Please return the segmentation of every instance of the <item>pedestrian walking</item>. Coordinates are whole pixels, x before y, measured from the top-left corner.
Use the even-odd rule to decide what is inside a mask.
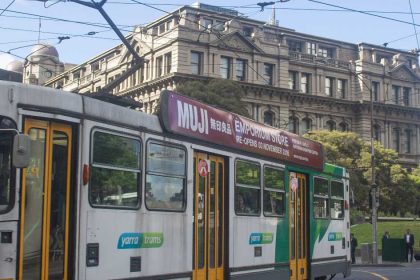
[[[355,252],[356,248],[358,245],[357,239],[355,238],[353,233],[351,233],[350,241],[351,245],[351,258],[352,264],[355,264]]]

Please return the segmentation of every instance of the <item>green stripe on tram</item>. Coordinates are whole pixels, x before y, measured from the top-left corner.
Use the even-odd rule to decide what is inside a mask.
[[[332,164],[325,163],[324,166],[324,173],[339,177],[343,177],[344,175],[344,168],[337,166],[336,166]]]

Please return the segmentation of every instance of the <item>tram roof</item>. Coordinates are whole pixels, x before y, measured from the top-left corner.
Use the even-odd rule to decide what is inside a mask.
[[[124,126],[137,127],[141,127],[158,132],[162,132],[158,118],[154,115],[147,114],[143,112],[131,109],[96,99],[87,96],[65,91],[40,86],[4,81],[0,81],[0,95],[4,95],[13,96],[13,102],[9,102],[8,108],[12,106],[26,108],[48,113],[52,113],[72,116],[82,118],[90,118],[105,122],[107,121],[120,124]]]

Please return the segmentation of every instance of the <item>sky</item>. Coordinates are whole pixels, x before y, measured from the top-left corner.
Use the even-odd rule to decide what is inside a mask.
[[[58,0],[0,0],[0,68],[5,68],[8,62],[13,59],[23,60],[31,51],[31,46],[39,41],[55,46],[62,62],[79,64],[117,45],[120,41],[115,33],[107,26],[106,22],[97,10],[70,1]],[[405,50],[420,49],[416,31],[420,32],[420,0],[283,0],[276,4],[276,16],[280,26],[293,29],[298,32],[354,43],[365,42],[380,45],[388,43],[387,47]],[[141,0],[108,0],[103,8],[126,36],[137,25],[145,25],[185,5],[189,5],[197,1],[165,0],[161,1]],[[272,6],[265,8],[263,12],[257,4],[264,0],[206,0],[199,2],[234,9],[250,18],[267,22],[272,14]],[[69,37],[60,42],[59,37]],[[79,0],[89,2],[93,0]]]

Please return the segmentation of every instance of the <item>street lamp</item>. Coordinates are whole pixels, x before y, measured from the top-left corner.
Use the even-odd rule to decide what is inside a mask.
[[[374,107],[372,86],[370,85],[369,89],[370,89],[370,113],[371,128],[370,126],[371,132],[371,170],[371,175],[372,177],[371,182],[372,210],[372,251],[373,263],[376,264],[378,263],[378,257],[377,234],[377,200],[376,196],[377,190],[376,180],[375,163],[374,132],[374,126],[373,113]]]
[[[372,215],[371,213],[372,235],[372,262],[377,265],[378,261],[378,255],[377,234],[377,206],[378,208],[377,199],[377,186],[376,182],[375,161],[375,154],[374,141],[375,143],[374,134],[374,118],[373,120],[374,102],[372,84],[368,85],[363,78],[358,76],[363,73],[351,72],[369,89],[370,95],[370,121],[371,143],[371,177],[372,175],[371,184],[371,192],[370,192],[372,204],[371,205]]]

